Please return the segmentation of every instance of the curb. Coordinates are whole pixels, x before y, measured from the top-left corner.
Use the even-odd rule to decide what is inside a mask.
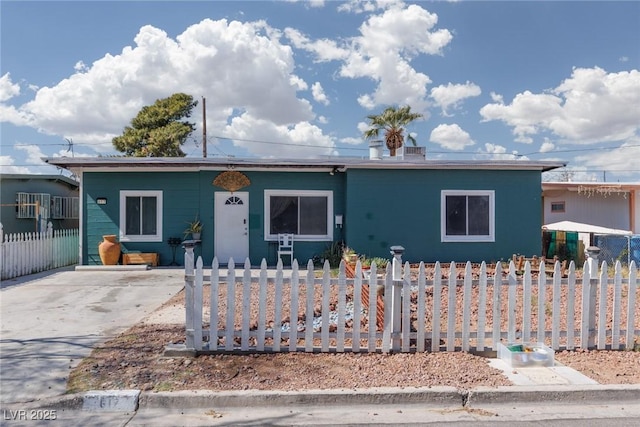
[[[228,391],[218,392],[206,390],[170,392],[144,393],[140,396],[139,406],[146,409],[171,407],[190,408],[231,407],[248,407],[327,405],[339,404],[344,405],[417,403],[444,406],[461,406],[463,402],[463,394],[454,387],[443,386],[426,389],[415,388],[411,389],[385,388],[376,388],[359,390],[347,389],[296,391]]]
[[[640,402],[640,384],[624,385],[585,385],[521,386],[479,387],[469,390],[462,390],[447,386],[424,388],[393,388],[345,389],[295,391],[220,391],[202,390],[167,392],[142,392],[138,390],[116,390],[92,391],[68,395],[31,402],[26,406],[41,409],[55,409],[109,412],[124,412],[142,409],[162,409],[171,408],[192,409],[218,407],[250,407],[336,405],[419,404],[432,406],[475,407],[482,405],[494,405],[519,403],[572,404],[582,404],[612,402]],[[7,408],[13,404],[6,404]]]
[[[614,402],[640,402],[640,384],[624,385],[617,384],[615,385],[564,385],[542,386],[501,386],[496,388],[484,387],[478,387],[470,390],[466,405],[472,405],[515,403],[537,403],[544,402],[545,404],[564,403]]]

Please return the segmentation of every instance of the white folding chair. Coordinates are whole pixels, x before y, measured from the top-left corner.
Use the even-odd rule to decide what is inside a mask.
[[[278,234],[278,260],[284,255],[289,255],[291,263],[293,263],[293,246],[294,234]]]

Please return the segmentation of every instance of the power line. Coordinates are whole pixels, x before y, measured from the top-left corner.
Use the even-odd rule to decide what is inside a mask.
[[[538,154],[542,154],[565,153],[575,152],[594,151],[610,150],[630,148],[636,147],[640,147],[640,144],[632,144],[628,145],[622,145],[611,147],[600,147],[586,148],[576,149],[556,150],[544,152],[539,151],[537,152],[533,152],[520,155],[517,156],[526,156]]]
[[[640,144],[631,144],[629,145],[621,145],[609,147],[600,147],[544,151],[536,151],[522,154],[508,153],[495,153],[472,151],[451,151],[429,150],[428,153],[434,154],[457,155],[492,156],[497,154],[502,155],[510,155],[516,157],[520,157],[544,154],[545,155],[552,155],[558,153],[566,153],[592,151],[612,150],[630,148],[640,147]],[[344,151],[348,150],[362,152],[368,151],[369,147],[358,147],[344,146],[338,147],[332,146],[312,145],[289,142],[281,142],[242,138],[228,137],[217,135],[207,136],[207,143],[211,142],[213,139],[217,139],[274,145],[321,149],[338,149]],[[30,143],[0,144],[0,146],[64,146],[73,149],[73,146],[86,146],[103,145],[107,143],[69,143],[68,140],[64,143],[50,143],[36,144]],[[195,144],[197,148],[201,142],[194,137],[189,137],[188,140],[192,140]],[[220,147],[214,146],[223,156],[227,156]]]

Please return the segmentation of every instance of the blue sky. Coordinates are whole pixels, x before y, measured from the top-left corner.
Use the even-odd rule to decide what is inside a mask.
[[[4,173],[58,173],[39,159],[50,156],[89,156],[118,154],[110,144],[142,107],[177,92],[190,93],[197,101],[206,98],[208,156],[271,157],[368,156],[368,142],[362,139],[367,115],[379,113],[390,105],[408,105],[425,117],[408,128],[431,159],[471,160],[504,159],[558,160],[566,162],[574,180],[640,181],[640,2],[513,2],[231,1],[86,1],[5,1],[0,2],[1,28],[0,103],[1,142],[0,164]],[[190,118],[198,127],[183,149],[190,156],[202,156],[201,103]]]

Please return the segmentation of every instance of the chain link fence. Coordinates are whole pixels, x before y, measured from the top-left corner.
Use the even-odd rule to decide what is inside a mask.
[[[599,262],[605,261],[609,264],[613,264],[618,260],[624,265],[629,265],[631,261],[635,261],[637,266],[640,266],[640,235],[631,235],[627,236],[613,235],[595,235],[594,240],[595,246],[600,247]]]

